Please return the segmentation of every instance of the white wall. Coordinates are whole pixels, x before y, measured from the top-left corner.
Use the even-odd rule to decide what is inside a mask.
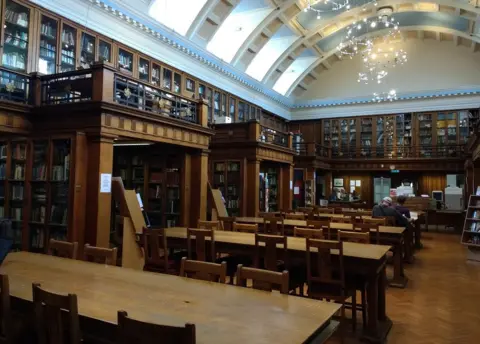
[[[385,91],[393,88],[397,90],[397,94],[413,93],[417,92],[476,87],[480,86],[480,52],[473,53],[470,48],[463,46],[455,46],[452,41],[445,41],[441,42],[429,39],[423,41],[418,39],[410,39],[401,44],[408,53],[408,62],[404,65],[389,70],[387,85],[383,86],[380,90]],[[321,73],[318,80],[309,85],[307,90],[301,95],[297,102],[316,99],[348,99],[371,96],[374,92],[379,90],[378,86],[361,84],[357,82],[357,76],[362,66],[361,56],[351,59],[342,60],[334,64],[331,69]]]

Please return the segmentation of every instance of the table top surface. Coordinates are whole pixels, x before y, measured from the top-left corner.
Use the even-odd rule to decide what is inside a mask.
[[[402,227],[388,226],[380,226],[380,233],[389,234],[402,234],[406,229]],[[298,220],[284,219],[284,226],[295,227],[293,226],[303,227],[307,226],[307,220]],[[238,217],[234,219],[237,221],[237,222],[263,224],[263,218],[249,217]],[[335,229],[346,230],[350,229],[351,225],[347,223],[340,223],[330,222],[330,226]]]
[[[364,259],[378,260],[383,258],[387,253],[391,247],[387,245],[361,244],[357,243],[344,242],[343,251],[344,249],[344,256],[349,257]],[[254,234],[250,233],[223,231],[215,231],[215,243],[222,243],[235,244],[247,246],[255,246],[255,238]],[[287,237],[288,250],[299,251],[306,252],[306,239],[297,237]],[[182,227],[172,227],[166,229],[167,237],[186,239],[186,228]],[[331,251],[335,254],[337,252]]]
[[[197,343],[229,343],[233,344],[256,343],[302,343],[331,318],[340,306],[335,304],[310,299],[284,295],[276,292],[272,293],[228,285],[184,278],[176,276],[146,272],[25,252],[10,253],[0,268],[0,272],[9,276],[11,296],[32,301],[32,282],[39,282],[46,290],[63,294],[72,293],[77,295],[79,311],[81,315],[116,324],[118,310],[126,310],[131,317],[139,320],[173,326],[183,326],[188,322],[196,325]]]

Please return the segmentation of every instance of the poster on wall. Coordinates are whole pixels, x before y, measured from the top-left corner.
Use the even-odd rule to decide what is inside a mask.
[[[336,187],[343,187],[343,179],[341,178],[334,178],[333,182],[333,186]]]

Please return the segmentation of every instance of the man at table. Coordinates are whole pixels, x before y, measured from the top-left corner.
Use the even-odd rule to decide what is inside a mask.
[[[409,209],[406,207],[404,205],[407,199],[407,197],[403,195],[401,195],[397,197],[397,204],[395,207],[396,210],[402,215],[409,219],[411,218],[411,215]]]
[[[372,217],[394,217],[396,226],[407,227],[408,223],[408,219],[403,216],[394,208],[392,206],[392,199],[389,197],[385,197],[379,204],[374,206],[372,210]]]

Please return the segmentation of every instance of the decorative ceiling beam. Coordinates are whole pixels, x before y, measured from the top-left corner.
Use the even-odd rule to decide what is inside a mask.
[[[347,11],[343,12],[340,14],[332,17],[327,20],[319,20],[319,25],[304,33],[304,37],[295,41],[272,65],[261,82],[265,84],[268,83],[269,79],[282,61],[301,45],[309,41],[326,27],[333,24],[342,22],[342,20],[353,17],[358,21],[365,17],[370,17],[372,13],[367,13],[370,11],[362,11],[363,7],[355,7]],[[453,0],[434,0],[428,1],[439,5],[462,9],[480,15],[480,8],[475,7],[467,3],[464,3]],[[372,2],[369,9],[373,11],[377,8],[388,6],[398,6],[400,9],[402,4],[411,4],[411,1],[407,0],[380,0],[376,8]],[[350,25],[352,21],[344,22],[343,27]],[[433,12],[438,12],[438,6],[436,7]],[[470,20],[473,19],[470,17],[464,17]],[[411,11],[409,9],[401,12]]]
[[[190,26],[186,34],[186,38],[193,39],[195,35],[200,28],[203,24],[209,15],[209,14],[213,13],[213,10],[217,5],[220,1],[221,0],[207,0],[207,1],[194,20]]]
[[[414,30],[423,32],[424,31],[428,31],[439,32],[449,34],[456,35],[462,38],[473,40],[477,43],[480,43],[480,37],[471,36],[465,32],[442,27],[430,26],[426,26],[421,25],[417,26],[408,26],[400,27],[400,30],[403,31]],[[325,54],[324,57],[319,59],[310,65],[296,80],[290,87],[285,94],[285,96],[289,97],[291,93],[295,88],[299,82],[303,80],[306,76],[320,64],[324,64],[330,56],[334,55],[337,49],[333,49]],[[360,37],[369,37],[384,33],[388,31],[384,29],[373,33],[369,33]]]

